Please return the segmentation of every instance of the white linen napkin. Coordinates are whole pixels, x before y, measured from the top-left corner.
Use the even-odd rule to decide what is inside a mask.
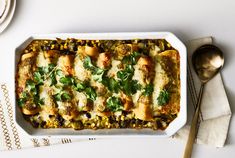
[[[220,73],[211,80],[205,85],[201,106],[200,120],[199,121],[197,138],[196,139],[196,143],[200,144],[204,144],[211,145],[217,147],[223,147],[225,143],[227,136],[231,114],[230,106],[227,97],[223,84],[223,82]],[[196,102],[200,87],[200,81],[197,76],[193,69],[191,59],[193,52],[199,47],[205,44],[212,44],[212,37],[205,37],[207,38],[202,38],[190,41],[187,45],[188,51],[188,110],[189,108],[188,115],[188,121],[187,125],[178,132],[174,137],[184,139],[186,140],[188,136],[193,112],[195,109]]]

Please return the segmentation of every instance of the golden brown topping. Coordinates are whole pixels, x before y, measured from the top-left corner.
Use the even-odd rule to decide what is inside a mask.
[[[60,51],[58,50],[47,50],[49,51],[44,51],[44,54],[45,58],[58,58],[60,53]]]
[[[97,47],[95,47],[85,46],[85,54],[92,57],[97,57],[99,53]]]
[[[28,115],[34,115],[38,113],[41,109],[37,106],[29,102],[26,102],[24,106],[23,105],[22,110],[23,114]]]
[[[61,69],[64,73],[66,75],[73,75],[74,73],[73,65],[74,55],[62,55],[64,56],[60,56],[58,60],[58,64]]]
[[[69,120],[74,119],[78,116],[79,113],[76,108],[70,105],[69,106],[65,106],[65,109],[60,112],[62,116],[65,120]],[[69,102],[68,104],[70,104]]]
[[[151,101],[149,96],[141,96],[139,100],[138,99],[137,107],[133,110],[135,114],[135,117],[142,120],[148,121],[152,120],[152,111],[150,101],[151,103]]]
[[[131,44],[122,44],[118,46],[115,48],[115,57],[116,55],[117,59],[122,60],[124,56],[126,56],[130,54],[131,54],[132,50]]]
[[[108,68],[111,64],[111,54],[107,52],[103,52],[105,53],[100,53],[97,60],[97,66],[103,69]]]
[[[128,96],[123,93],[122,92],[121,100],[123,104],[123,108],[124,106],[123,110],[128,111],[130,111],[133,106],[133,102],[131,96]]]
[[[35,56],[35,52],[31,52],[29,53],[23,54],[21,58],[21,61],[23,61],[29,58],[31,58]]]
[[[149,57],[140,57],[137,63],[141,68],[143,67],[147,67],[145,66],[150,67],[152,66],[152,59]]]

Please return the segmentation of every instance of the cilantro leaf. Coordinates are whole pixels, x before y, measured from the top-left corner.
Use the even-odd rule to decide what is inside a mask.
[[[95,66],[94,64],[93,66],[93,64],[90,57],[86,57],[84,60],[83,65],[84,68],[90,70],[93,76],[93,78],[95,81],[102,82],[103,77],[105,73],[105,70]]]
[[[55,74],[60,77],[63,77],[64,75],[62,71],[63,70],[57,69],[59,70],[56,70]]]
[[[162,106],[168,103],[170,98],[169,92],[168,92],[165,90],[161,90],[159,95],[157,99],[158,103],[158,105]]]
[[[43,84],[43,79],[44,81],[43,76],[39,71],[35,71],[33,75],[34,81],[38,84]]]
[[[61,77],[59,81],[61,81],[59,82],[65,85],[65,86],[69,86],[74,84],[74,78],[70,76],[64,76],[66,77]]]
[[[114,79],[115,78],[104,77],[102,81],[102,84],[106,86],[107,87],[109,91],[113,92],[118,93],[119,89],[120,89],[120,85],[119,82]]]
[[[87,98],[93,100],[91,101],[95,101],[95,100],[97,96],[96,92],[95,91],[92,87],[89,87],[85,89],[85,92],[87,96]]]
[[[92,71],[93,74],[96,70],[96,68],[92,63],[91,58],[87,56],[84,60],[83,65],[84,68],[89,70]]]
[[[81,92],[82,90],[86,90],[84,89],[88,86],[87,85],[86,83],[79,82],[75,82],[75,85],[74,83],[73,88],[77,91]]]
[[[148,84],[144,89],[143,95],[148,96],[150,96],[153,92],[154,88],[153,90],[153,85],[152,84]]]
[[[98,69],[97,68],[96,73],[95,72],[93,76],[92,76],[95,81],[102,82],[103,77],[105,72],[106,71],[102,69]]]
[[[26,101],[26,98],[20,98],[18,99],[17,100],[17,105],[21,107],[23,107]]]
[[[57,82],[55,74],[56,73],[52,73],[50,76],[51,82],[50,86],[57,84]]]
[[[125,69],[117,72],[117,76],[120,80],[119,82],[120,88],[125,94],[130,95],[134,94],[139,90],[141,89],[141,85],[139,84],[137,80],[132,80],[132,78],[134,74],[134,69],[132,65],[127,65]]]
[[[133,53],[129,55],[124,57],[122,61],[124,64],[128,64],[133,65],[137,64],[138,58],[140,55],[140,53],[135,51],[134,53],[133,51]]]
[[[34,98],[34,103],[38,106],[44,105],[45,103],[45,98],[39,98],[39,96],[35,97]]]
[[[29,91],[30,92],[34,95],[37,95],[38,91],[37,92],[36,84],[31,80],[27,80],[26,83],[26,87]]]
[[[60,92],[54,95],[55,100],[58,101],[62,101],[62,102],[71,100],[72,98],[72,97],[68,92],[64,91],[60,91]]]
[[[115,111],[119,111],[123,109],[122,103],[120,98],[114,97],[109,97],[107,100],[107,108],[112,111],[115,112]]]
[[[129,78],[129,80],[133,77],[134,73],[134,69],[132,65],[127,65],[125,69],[117,72],[117,76],[120,80],[124,81],[122,80],[128,80]]]
[[[128,80],[120,82],[121,88],[123,90],[125,94],[130,95],[134,94],[138,91],[136,90],[140,90],[141,89],[141,85],[139,84],[137,80]]]

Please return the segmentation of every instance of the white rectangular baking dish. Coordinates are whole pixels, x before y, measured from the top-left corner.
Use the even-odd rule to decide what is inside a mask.
[[[180,55],[180,71],[181,87],[180,110],[178,117],[163,131],[159,130],[143,129],[108,129],[90,130],[86,129],[82,130],[64,129],[60,128],[54,129],[40,129],[34,128],[24,119],[20,110],[15,101],[15,120],[18,125],[27,133],[32,136],[54,136],[58,137],[59,136],[82,137],[119,136],[139,136],[143,135],[148,136],[164,137],[168,137],[172,135],[178,131],[182,127],[183,127],[186,122],[187,116],[187,98],[186,87],[187,81],[186,83],[187,71],[187,54],[185,45],[173,34],[169,32],[130,32],[126,33],[67,33],[39,35],[34,35],[25,40],[22,44],[17,47],[15,51],[15,68],[14,72],[16,73],[17,69],[17,64],[19,60],[22,51],[32,40],[37,39],[52,39],[59,38],[64,39],[68,38],[87,39],[110,39],[114,40],[143,39],[166,39],[173,47],[179,51]]]

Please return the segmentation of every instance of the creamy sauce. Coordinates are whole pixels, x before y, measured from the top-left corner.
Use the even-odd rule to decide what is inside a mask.
[[[160,106],[158,106],[157,99],[158,95],[159,97],[160,92],[169,81],[169,79],[166,73],[162,68],[160,64],[160,63],[157,62],[155,65],[155,70],[154,85],[154,89],[152,99],[154,109],[160,108]]]
[[[133,78],[131,79],[136,80],[137,80],[139,84],[141,84],[143,86],[147,85],[146,84],[144,80],[144,74],[142,70],[141,72],[139,65],[138,64],[134,66],[135,71],[134,72]]]
[[[74,65],[75,75],[79,80],[83,81],[89,78],[91,74],[90,73],[90,72],[86,70],[83,66],[83,62],[80,58],[79,55],[76,55],[75,59],[74,60]]]
[[[87,98],[85,93],[81,92],[75,92],[75,96],[73,97],[77,98],[78,102],[77,101],[77,106],[78,110],[82,110],[87,104]]]
[[[110,69],[107,74],[109,77],[113,77],[116,81],[118,79],[116,73],[121,70],[118,68],[119,63],[120,65],[121,63],[121,61],[117,60],[112,60],[111,66],[112,65],[111,69]]]
[[[49,60],[44,57],[44,53],[42,51],[40,52],[39,53],[37,57],[36,62],[37,67],[44,67],[48,66],[49,62]]]

